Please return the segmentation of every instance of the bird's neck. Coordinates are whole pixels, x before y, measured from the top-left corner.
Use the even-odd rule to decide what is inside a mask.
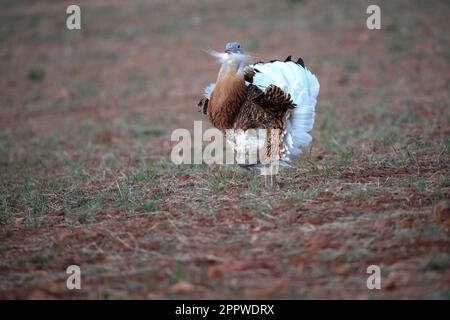
[[[244,75],[234,67],[224,64],[220,69],[214,90],[212,94],[209,107],[210,109],[209,117],[214,126],[222,130],[232,128],[236,117],[241,107],[245,100],[247,91],[244,81]]]
[[[234,77],[238,76],[242,76],[243,77],[242,73],[243,69],[243,62],[238,61],[237,59],[232,59],[234,60],[229,60],[225,62],[222,64],[218,74],[217,82],[224,79],[224,78],[232,76]]]

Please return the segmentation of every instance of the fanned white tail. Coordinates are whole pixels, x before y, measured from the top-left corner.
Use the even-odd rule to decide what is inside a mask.
[[[284,161],[289,162],[296,156],[298,156],[307,145],[312,141],[312,137],[308,132],[313,128],[315,116],[315,108],[320,87],[318,80],[301,62],[287,61],[274,61],[266,63],[257,63],[249,66],[257,71],[253,79],[253,85],[264,91],[269,85],[275,85],[282,89],[285,93],[289,93],[293,102],[297,105],[294,109],[288,110],[286,117],[284,142],[286,151]]]

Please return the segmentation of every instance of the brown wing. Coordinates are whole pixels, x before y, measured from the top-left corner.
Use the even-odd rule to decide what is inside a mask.
[[[285,111],[288,109],[292,109],[296,106],[293,102],[289,93],[285,93],[282,89],[274,85],[269,85],[264,92],[258,89],[253,91],[258,94],[254,94],[253,101],[265,109],[274,112]],[[252,68],[248,68],[245,72],[244,79],[251,84],[253,83],[253,78],[256,72],[259,72],[259,70]]]
[[[269,85],[263,93],[259,95],[254,98],[254,102],[258,104],[265,109],[269,110],[273,112],[286,111],[286,110],[295,108],[296,105],[293,102],[289,93],[285,93],[282,89],[274,85]]]

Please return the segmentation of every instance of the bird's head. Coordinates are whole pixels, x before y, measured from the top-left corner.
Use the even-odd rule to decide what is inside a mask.
[[[225,53],[230,54],[245,54],[245,52],[244,50],[239,43],[235,42],[230,42],[226,44],[225,49]]]
[[[217,58],[222,65],[225,65],[230,68],[236,69],[236,71],[242,70],[244,66],[246,58],[246,54],[244,50],[240,44],[236,42],[228,42],[225,47],[224,52],[219,52],[211,50],[208,51],[211,55]]]

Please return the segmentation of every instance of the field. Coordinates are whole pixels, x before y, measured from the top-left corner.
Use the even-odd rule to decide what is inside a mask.
[[[449,1],[377,1],[382,13],[382,30],[369,30],[366,25],[368,1],[206,1],[104,1],[77,1],[82,10],[81,30],[66,30],[66,1],[1,1],[0,7],[0,298],[7,299],[126,299],[229,298],[318,299],[450,299],[450,213],[447,207],[450,196],[450,22]],[[207,119],[196,110],[204,85],[215,80],[219,65],[204,50],[222,50],[225,43],[238,40],[258,61],[302,56],[307,66],[318,76],[321,86],[311,147],[294,164],[280,173],[275,190],[266,189],[259,176],[232,165],[174,165],[170,159],[172,130],[182,127],[192,131],[194,120],[202,120],[204,129],[210,126]],[[66,289],[66,267],[73,264],[81,266],[82,290]],[[381,290],[369,290],[366,285],[368,265],[381,267]]]

